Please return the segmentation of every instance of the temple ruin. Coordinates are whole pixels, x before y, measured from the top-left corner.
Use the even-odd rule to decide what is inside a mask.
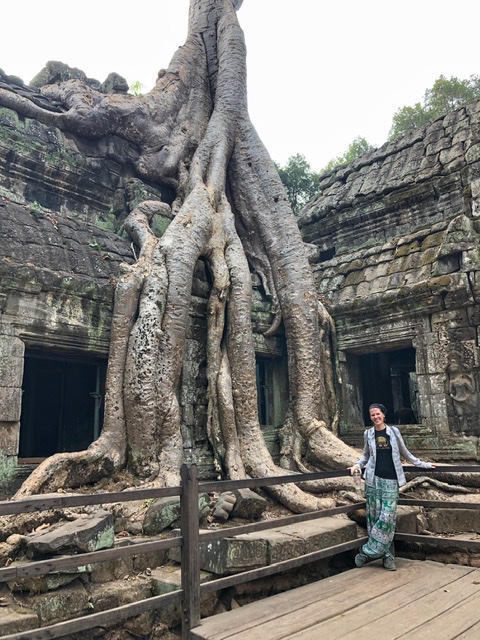
[[[480,310],[479,253],[480,213],[480,106],[479,102],[456,111],[323,176],[318,195],[300,212],[299,226],[310,251],[318,292],[335,321],[338,370],[339,437],[357,447],[368,419],[368,403],[380,400],[388,407],[388,421],[400,423],[409,448],[436,461],[474,461],[478,460],[480,377],[479,338]],[[82,450],[97,437],[102,423],[102,408],[114,288],[121,264],[135,261],[135,249],[122,231],[122,222],[137,203],[146,199],[170,202],[172,193],[141,180],[133,168],[138,149],[114,135],[93,140],[66,133],[0,107],[0,438],[4,454],[18,457],[18,478],[24,478],[44,458],[56,452]],[[206,431],[205,319],[208,284],[203,263],[199,260],[194,284],[180,399],[185,460],[197,462],[204,477],[213,474],[212,454]],[[273,313],[259,277],[252,273],[256,298],[252,320],[256,333],[258,409],[265,439],[274,456],[278,456],[281,426],[288,400],[287,359],[282,332],[266,338],[262,333],[272,323]],[[53,111],[57,106],[18,79],[0,72],[0,87],[38,101]],[[107,92],[127,90],[116,76],[99,88]],[[154,220],[155,233],[162,234],[170,220],[159,213]]]

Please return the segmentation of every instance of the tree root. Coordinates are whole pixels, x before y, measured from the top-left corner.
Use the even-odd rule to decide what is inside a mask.
[[[458,485],[454,485],[440,481],[434,478],[425,476],[420,476],[409,481],[400,488],[400,493],[405,493],[412,490],[416,487],[423,485],[429,485],[443,490],[447,492],[456,493],[465,493],[463,494],[471,493],[471,490],[466,487]]]

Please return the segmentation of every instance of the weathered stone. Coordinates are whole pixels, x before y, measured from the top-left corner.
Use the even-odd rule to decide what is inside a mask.
[[[149,577],[130,575],[123,579],[103,585],[90,584],[86,586],[89,596],[90,613],[101,612],[152,597],[151,581]],[[128,630],[135,637],[146,637],[153,627],[155,612],[150,611],[127,619],[120,618],[112,623],[102,625],[102,629],[110,629],[117,628],[120,624],[122,629]]]
[[[30,601],[32,607],[38,616],[39,621],[41,626],[45,626],[73,618],[82,616],[92,612],[91,604],[89,600],[89,596],[83,585],[79,583],[55,591],[33,596]]]
[[[2,608],[0,612],[0,634],[2,637],[7,635],[29,631],[35,629],[39,626],[39,620],[37,614],[29,609],[23,608],[17,608],[12,605],[7,608]]]
[[[237,499],[233,492],[225,492],[221,493],[213,509],[212,516],[215,520],[226,522],[230,516],[235,505]]]
[[[331,546],[356,538],[356,528],[354,523],[346,518],[326,517],[313,521],[309,521],[266,531],[240,535],[207,543],[200,543],[200,565],[203,570],[216,574],[225,575],[255,568]],[[170,551],[170,559],[178,561],[180,557],[179,549]]]
[[[166,563],[168,555],[168,550],[157,550],[144,553],[133,554],[131,558],[133,565],[132,570],[136,573],[142,572],[146,570],[150,570]],[[134,538],[124,538],[121,542],[117,542],[117,546],[124,546],[126,545],[133,546],[148,542],[152,542],[153,538],[145,536],[138,536]]]
[[[255,568],[267,564],[267,554],[268,546],[266,540],[262,539],[258,540],[243,540],[238,537],[229,538],[217,540],[207,543],[200,543],[199,548],[199,558],[200,568],[204,571],[222,575],[228,574]],[[181,555],[180,549],[176,548],[169,549],[169,558],[174,561],[179,562]]]
[[[125,557],[107,561],[99,562],[92,564],[89,574],[90,580],[93,583],[99,583],[103,584],[109,582],[121,579],[133,572],[133,557]]]
[[[268,547],[268,563],[272,564],[293,557],[340,544],[356,538],[356,527],[352,521],[343,517],[326,517],[297,524],[289,525],[269,531],[267,537]],[[262,533],[245,534],[247,538],[254,539]]]
[[[397,508],[397,517],[396,532],[415,534],[419,533],[418,528],[418,524],[419,508],[400,505]]]
[[[153,595],[161,595],[181,589],[181,569],[177,566],[169,565],[164,567],[158,568],[152,571],[151,577],[153,582]],[[180,604],[172,604],[163,607],[157,611],[157,619],[164,623],[170,628],[180,625],[182,620],[181,609]],[[217,605],[217,598],[215,593],[208,593],[201,596],[200,604],[202,618],[213,614]],[[204,571],[200,571],[200,583],[204,583],[216,576]]]
[[[146,535],[157,535],[177,521],[180,517],[181,512],[180,507],[180,501],[178,497],[173,496],[171,497],[161,498],[152,502],[148,508],[143,521],[143,529]],[[203,494],[199,496],[199,509],[200,513],[209,506],[210,500],[208,494]]]
[[[255,520],[260,518],[264,512],[268,503],[267,500],[250,489],[246,488],[247,489],[238,489],[233,491],[236,498],[236,501],[232,513],[232,517],[243,518],[249,520]]]
[[[480,533],[480,511],[477,509],[454,509],[442,508],[429,510],[426,515],[429,530],[436,533],[452,533],[471,532]]]
[[[73,582],[82,575],[87,577],[87,567],[78,567],[78,568],[66,571],[58,572],[53,572],[42,576],[18,579],[14,582],[8,582],[8,585],[12,592],[29,592],[30,595],[35,594],[44,593],[58,589]]]
[[[113,518],[109,512],[98,510],[92,515],[81,516],[74,521],[52,525],[48,530],[30,534],[25,538],[28,557],[35,557],[55,554],[82,553],[112,547],[114,543],[114,533]]]

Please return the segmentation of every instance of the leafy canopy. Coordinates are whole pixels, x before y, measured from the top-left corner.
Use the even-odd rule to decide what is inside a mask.
[[[333,158],[319,173],[313,172],[305,157],[301,154],[297,154],[289,158],[286,165],[282,167],[277,162],[275,165],[283,184],[286,189],[290,205],[295,214],[298,215],[302,207],[313,197],[317,194],[319,190],[320,176],[324,173],[331,170],[338,165],[351,162],[373,148],[363,137],[357,137],[349,146],[343,156]]]
[[[286,189],[289,201],[293,211],[297,215],[302,207],[318,192],[319,184],[320,174],[312,171],[310,166],[305,157],[300,154],[296,154],[288,159],[287,164],[283,167],[276,163],[275,165],[283,184]]]
[[[343,155],[331,159],[323,169],[321,173],[327,172],[339,165],[352,162],[367,152],[374,149],[364,137],[358,136],[351,143]]]
[[[419,102],[412,106],[405,106],[401,108],[394,114],[391,128],[389,134],[390,141],[419,127],[426,126],[446,113],[453,111],[465,105],[480,99],[480,76],[472,75],[467,79],[461,80],[453,76],[448,79],[442,75],[434,82],[433,88],[425,90],[423,102]]]
[[[442,74],[435,82],[432,88],[426,90],[422,102],[418,102],[411,106],[405,106],[397,110],[393,117],[392,124],[389,134],[390,141],[417,128],[426,126],[446,113],[453,111],[465,105],[480,99],[480,75],[473,75],[463,81],[453,76],[448,79]],[[332,158],[322,170],[318,173],[313,172],[304,156],[299,154],[290,157],[284,167],[274,164],[286,189],[292,209],[297,215],[300,210],[318,191],[320,176],[340,165],[350,163],[374,148],[365,138],[359,136],[353,140],[343,155]]]

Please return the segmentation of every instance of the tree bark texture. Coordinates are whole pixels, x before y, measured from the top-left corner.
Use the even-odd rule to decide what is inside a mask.
[[[346,468],[357,455],[336,437],[337,416],[333,362],[333,322],[318,298],[305,247],[275,166],[250,121],[247,105],[245,41],[235,13],[241,2],[232,0],[191,0],[187,41],[175,54],[168,69],[160,71],[155,88],[144,96],[100,94],[77,79],[42,87],[42,93],[66,105],[63,113],[52,113],[18,95],[0,90],[0,102],[42,122],[92,138],[115,133],[141,148],[135,171],[146,181],[169,186],[176,193],[172,206],[160,202],[144,201],[127,218],[125,226],[138,250],[138,260],[121,273],[116,290],[108,369],[104,424],[99,438],[86,451],[52,456],[39,466],[20,489],[18,496],[91,482],[125,467],[144,482],[163,485],[178,484],[182,453],[179,394],[194,269],[199,258],[207,264],[211,283],[207,314],[208,433],[218,469],[227,477],[279,475],[304,469]],[[290,398],[280,469],[274,462],[264,442],[258,419],[254,343],[251,319],[252,296],[251,271],[257,272],[277,314],[268,334],[273,334],[283,320],[288,353]],[[299,512],[323,507],[326,500],[293,485],[272,487],[271,492],[288,507]],[[162,238],[155,237],[149,225],[153,215],[160,210],[172,219]]]

